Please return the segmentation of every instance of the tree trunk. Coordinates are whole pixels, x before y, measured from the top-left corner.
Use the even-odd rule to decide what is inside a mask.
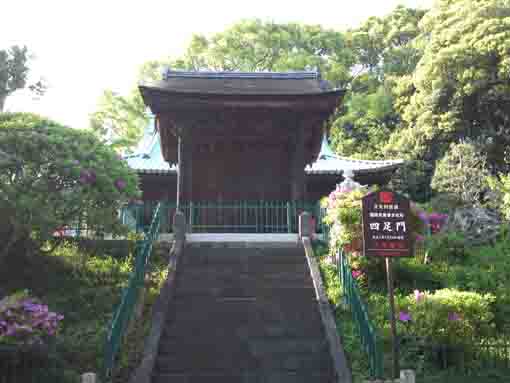
[[[3,112],[4,107],[6,98],[7,96],[3,94],[0,94],[0,112]]]

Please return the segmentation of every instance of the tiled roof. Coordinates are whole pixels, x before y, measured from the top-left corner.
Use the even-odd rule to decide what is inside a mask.
[[[314,71],[300,71],[278,72],[241,72],[231,71],[227,72],[223,71],[184,71],[167,69],[163,74],[163,78],[166,80],[177,77],[198,78],[242,78],[259,79],[259,78],[266,79],[317,79],[320,77],[318,72]]]
[[[331,175],[341,174],[347,170],[352,170],[355,174],[372,173],[394,170],[403,164],[404,160],[360,160],[336,155],[331,149],[327,141],[327,138],[324,136],[322,143],[320,152],[316,161],[310,165],[305,166],[305,170],[306,174],[333,174]]]
[[[230,95],[311,95],[339,91],[334,89],[329,82],[321,79],[318,72],[216,72],[202,71],[192,72],[167,70],[164,74],[162,81],[141,85],[141,90],[152,89],[175,93]]]
[[[133,154],[124,156],[124,158],[130,167],[139,173],[146,174],[167,174],[176,173],[176,166],[174,165],[170,166],[163,158],[161,150],[160,135],[155,131],[154,118],[151,118],[150,122],[147,128],[145,129],[144,134]]]

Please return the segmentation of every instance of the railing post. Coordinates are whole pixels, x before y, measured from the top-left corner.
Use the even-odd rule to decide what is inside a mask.
[[[291,209],[291,205],[290,201],[287,201],[286,206],[287,219],[288,233],[292,233],[292,218]]]
[[[311,232],[310,234],[311,229],[310,224],[310,214],[305,211],[300,214],[299,219],[299,238],[307,237],[311,237]]]
[[[191,200],[189,203],[189,217],[190,215],[189,222],[189,232],[192,233],[193,231],[193,227],[194,221],[193,217],[194,213],[194,208],[193,203]]]
[[[81,378],[80,383],[98,383],[97,375],[94,373],[92,373],[88,372],[90,373],[85,373],[81,375]]]
[[[184,240],[185,238],[186,224],[185,216],[183,212],[177,209],[174,216],[173,225],[174,239],[179,240]]]

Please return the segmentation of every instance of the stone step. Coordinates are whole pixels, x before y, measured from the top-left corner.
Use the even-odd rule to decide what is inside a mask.
[[[303,250],[299,249],[242,249],[220,248],[186,248],[180,264],[187,266],[225,264],[239,265],[276,264],[285,264],[306,263],[306,259]]]
[[[219,371],[204,372],[198,373],[187,373],[165,374],[156,373],[153,378],[153,383],[336,383],[334,376],[327,372],[315,372],[306,370],[292,372],[276,371],[264,372],[250,371],[239,374],[233,374],[227,371],[223,372]]]
[[[297,370],[330,372],[328,373],[333,373],[330,357],[327,351],[316,353],[266,353],[262,355],[254,355],[250,353],[248,344],[247,350],[234,352],[225,351],[224,348],[211,350],[204,347],[198,350],[177,352],[173,354],[162,355],[158,357],[156,365],[157,371],[161,373],[171,373],[191,371],[196,372],[215,370],[226,370],[240,373],[244,371],[251,370],[261,369],[265,371],[285,371],[292,372]]]
[[[223,323],[214,323],[214,330],[215,334],[221,334],[222,338],[247,339],[261,337],[291,337],[295,338],[299,337],[306,338],[315,337],[319,338],[325,335],[321,324],[313,321],[267,321],[263,323],[251,322],[248,321],[242,324],[225,321]],[[205,338],[210,336],[211,329],[205,322],[196,320],[188,321],[183,321],[175,322],[165,328],[163,341],[165,341],[166,337],[171,338],[191,339],[193,337]],[[169,342],[173,341],[169,339]]]
[[[327,352],[328,344],[324,338],[308,337],[226,337],[219,333],[203,339],[197,337],[193,338],[175,337],[166,336],[160,341],[159,355],[175,354],[185,352],[205,352],[212,356],[218,353],[230,353],[242,355],[250,355],[260,357],[265,355],[315,353]]]
[[[299,323],[305,321],[321,324],[320,314],[314,297],[311,293],[307,298],[304,294],[293,294],[289,292],[287,296],[282,296],[280,291],[279,299],[271,300],[260,296],[254,297],[246,297],[236,296],[219,298],[215,300],[200,296],[195,299],[176,299],[173,310],[168,316],[168,324],[172,325],[172,321],[194,321],[212,324],[244,322],[261,323],[269,321],[278,321],[292,323]]]
[[[218,265],[189,267],[185,271],[178,274],[177,279],[180,285],[188,282],[193,283],[202,281],[206,281],[212,283],[219,279],[244,280],[248,278],[256,280],[261,280],[278,281],[282,283],[289,281],[300,280],[308,283],[312,281],[307,264],[288,264],[279,265],[264,265],[257,269],[252,270],[235,267],[230,267],[230,265]]]
[[[286,298],[298,297],[309,304],[315,297],[315,291],[311,286],[307,286],[303,283],[294,282],[290,282],[281,287],[274,283],[254,282],[254,281],[243,283],[238,281],[218,283],[216,286],[209,286],[199,283],[179,288],[177,293],[179,300],[208,298],[212,301],[218,302],[223,299],[232,298],[255,298],[259,300],[267,300],[269,294],[273,294],[278,295],[279,299],[283,300]]]
[[[296,272],[305,273],[308,269],[308,265],[304,262],[280,263],[270,263],[259,261],[253,261],[244,263],[232,262],[226,262],[222,263],[218,262],[214,262],[206,264],[198,264],[179,267],[178,277],[182,276],[184,272],[188,273],[189,272],[196,274],[201,273],[208,274],[221,273],[229,273],[234,275],[242,273],[246,273],[258,275],[273,274],[284,272]]]

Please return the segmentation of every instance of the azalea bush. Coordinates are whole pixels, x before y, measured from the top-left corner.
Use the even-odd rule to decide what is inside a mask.
[[[415,236],[414,234],[415,244],[415,248],[418,252],[422,248],[424,257],[424,263],[428,262],[430,253],[434,258],[438,258],[442,254],[448,253],[454,247],[459,254],[463,253],[463,246],[464,242],[462,238],[452,233],[447,233],[445,230],[449,217],[447,213],[428,212],[414,205],[413,204],[412,212],[418,223],[414,226]]]
[[[481,294],[474,292],[461,291],[454,289],[440,289],[432,293],[428,292],[421,292],[417,290],[399,302],[400,306],[397,315],[400,334],[410,335],[422,338],[432,343],[446,345],[460,345],[471,342],[475,339],[481,339],[490,335],[493,328],[492,322],[494,318],[491,308],[496,296],[490,294]]]
[[[31,297],[25,291],[8,296],[0,301],[0,344],[4,344],[26,346],[47,344],[57,333],[64,316],[55,312],[49,311],[48,306],[41,303],[38,299]]]
[[[330,226],[330,249],[338,249],[345,245],[349,244],[355,240],[361,240],[362,234],[362,198],[370,191],[365,188],[361,188],[353,190],[341,190],[338,186],[328,197],[324,198],[321,202],[322,207],[326,208],[326,215],[323,221]]]
[[[34,243],[39,247],[58,230],[64,227],[72,227],[79,221],[90,230],[115,234],[123,233],[123,228],[118,219],[118,209],[126,202],[139,196],[137,176],[128,166],[110,147],[104,145],[88,131],[73,129],[33,114],[21,113],[0,113],[0,235],[6,239],[1,256],[9,253],[9,248],[17,243]]]

